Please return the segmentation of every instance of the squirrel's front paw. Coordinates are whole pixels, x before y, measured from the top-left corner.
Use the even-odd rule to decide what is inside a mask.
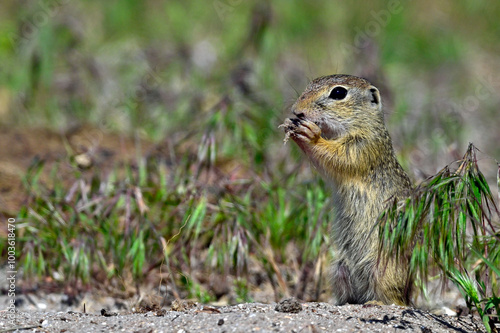
[[[306,119],[292,118],[287,118],[284,122],[280,127],[283,127],[285,131],[285,144],[290,137],[299,144],[302,143],[315,144],[321,136],[321,129],[314,123]]]

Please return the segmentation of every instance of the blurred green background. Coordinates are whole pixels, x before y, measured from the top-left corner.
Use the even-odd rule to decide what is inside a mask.
[[[9,1],[2,4],[0,30],[2,124],[59,128],[83,121],[120,131],[135,131],[152,140],[160,140],[192,125],[191,120],[201,117],[223,97],[229,95],[237,102],[246,103],[245,97],[261,100],[262,111],[254,113],[271,121],[256,124],[266,136],[272,136],[272,140],[265,140],[265,147],[276,143],[275,128],[286,114],[286,110],[311,78],[334,73],[348,73],[367,77],[383,90],[389,125],[401,154],[415,163],[412,167],[430,171],[451,160],[450,150],[463,151],[466,143],[472,141],[490,155],[498,156],[498,65],[500,26],[497,21],[500,13],[500,5],[490,1],[442,1],[437,4],[431,1],[374,1],[367,3],[348,3],[337,1],[192,1],[92,1],[47,0],[43,1]],[[248,95],[241,98],[232,96],[238,93]]]
[[[0,159],[0,177],[4,177],[4,192],[11,191],[12,167],[28,185],[39,170],[36,164],[28,171],[25,160],[36,155],[46,160],[47,132],[38,132],[40,128],[63,137],[73,131],[87,131],[89,145],[62,145],[62,153],[44,185],[30,185],[18,208],[3,212],[28,222],[21,234],[31,257],[23,257],[26,270],[39,277],[52,274],[51,270],[88,281],[91,271],[102,269],[110,276],[131,269],[136,277],[147,275],[141,265],[162,254],[161,245],[140,232],[143,221],[156,225],[153,235],[169,238],[198,211],[200,227],[193,226],[176,250],[194,271],[190,252],[181,249],[209,229],[216,235],[201,237],[197,248],[207,250],[211,266],[239,267],[238,257],[261,252],[260,262],[275,285],[285,288],[275,266],[290,264],[285,254],[288,240],[299,248],[297,271],[306,274],[328,250],[312,218],[326,220],[324,184],[314,176],[298,149],[291,144],[283,146],[283,133],[277,128],[288,114],[288,108],[312,78],[341,72],[365,77],[381,89],[388,127],[403,166],[417,182],[462,156],[471,141],[484,153],[484,172],[493,182],[497,165],[487,157],[500,158],[500,75],[500,2],[481,0],[372,1],[368,2],[273,0],[108,1],[44,0],[39,1],[3,1],[0,5],[0,127],[3,131]],[[125,215],[134,231],[129,243],[119,243],[120,233],[116,234],[116,245],[94,239],[95,232],[88,235],[105,248],[101,260],[108,263],[120,257],[119,245],[142,253],[144,262],[127,263],[135,251],[115,266],[79,267],[69,257],[49,265],[33,257],[51,260],[50,246],[62,246],[59,240],[35,241],[44,226],[33,227],[34,220],[48,228],[62,220],[81,225],[82,221],[119,221]],[[100,144],[97,133],[114,133],[122,145],[126,137],[133,141],[116,154],[128,153],[137,158],[124,173],[116,172],[116,162],[108,168],[117,174],[93,170],[74,157],[91,153]],[[91,195],[102,194],[104,184],[115,184],[104,197],[124,195],[105,215],[97,215],[78,206],[87,195],[71,192],[71,182],[57,183],[57,174],[67,160],[74,178],[87,179]],[[226,249],[227,258],[214,255],[214,246],[232,238],[216,228],[229,221],[235,225],[223,232],[244,237]],[[141,201],[136,194],[133,207],[127,206],[131,183],[143,192]],[[282,254],[267,256],[265,249],[254,249],[264,239]],[[26,137],[34,136],[35,147],[24,151]],[[66,235],[68,243],[79,238],[74,230]],[[142,249],[136,239],[157,244]],[[243,300],[245,294],[239,281],[234,285]],[[78,214],[64,206],[73,199]],[[156,162],[142,159],[146,151]],[[94,232],[110,230],[100,225]],[[148,273],[158,265],[151,262]],[[239,268],[231,274],[241,276]],[[150,208],[145,214],[142,203]],[[303,249],[315,246],[311,253]],[[321,226],[327,235],[327,224]]]

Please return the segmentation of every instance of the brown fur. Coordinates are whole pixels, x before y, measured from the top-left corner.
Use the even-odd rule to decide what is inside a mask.
[[[338,257],[334,265],[333,279],[335,295],[339,304],[350,303],[364,303],[368,301],[377,301],[387,304],[409,305],[412,281],[408,273],[408,264],[389,259],[384,265],[378,265],[378,237],[377,228],[373,228],[387,200],[393,197],[402,198],[408,195],[411,185],[409,178],[396,159],[391,139],[385,126],[379,90],[364,79],[347,75],[330,75],[313,80],[291,108],[296,117],[286,119],[283,125],[286,133],[286,139],[292,138],[304,152],[316,168],[333,186],[333,193],[336,218],[333,225],[333,238],[337,249]],[[339,101],[328,96],[334,88],[339,86],[348,90],[347,96]]]

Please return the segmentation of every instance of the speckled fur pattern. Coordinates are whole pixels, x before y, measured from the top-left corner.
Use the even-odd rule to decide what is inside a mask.
[[[409,305],[410,301],[412,282],[406,265],[389,258],[384,265],[378,264],[378,233],[374,226],[387,201],[392,198],[404,198],[409,194],[411,183],[408,176],[397,161],[389,134],[385,126],[380,95],[378,89],[365,79],[348,75],[332,75],[314,79],[290,109],[296,117],[286,119],[283,125],[287,138],[292,138],[304,152],[318,171],[332,184],[336,218],[333,223],[332,234],[338,255],[333,267],[333,288],[338,304],[351,304],[377,301],[387,304]],[[331,90],[340,86],[347,90],[347,96],[339,100],[330,97]]]

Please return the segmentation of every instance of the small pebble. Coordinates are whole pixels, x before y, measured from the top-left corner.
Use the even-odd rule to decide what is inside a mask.
[[[303,308],[301,304],[298,300],[293,297],[280,301],[277,305],[276,304],[275,311],[289,313],[299,313]]]

